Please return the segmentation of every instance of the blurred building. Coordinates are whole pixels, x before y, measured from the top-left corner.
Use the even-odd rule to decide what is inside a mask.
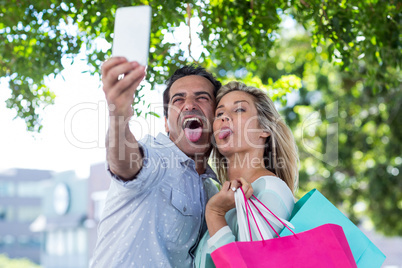
[[[86,268],[90,263],[97,237],[97,227],[110,183],[110,179],[105,169],[104,163],[91,166],[89,178],[80,178],[72,171],[59,173],[43,170],[13,169],[0,173],[0,254],[5,253],[11,258],[20,258],[24,257],[42,265],[43,268]],[[402,268],[402,260],[400,252],[402,245],[402,237],[388,238],[381,236],[372,231],[363,230],[387,257],[382,268]]]
[[[88,240],[85,225],[88,202],[87,193],[87,179],[78,179],[74,171],[66,171],[68,172],[59,173],[53,177],[52,184],[47,186],[43,198],[43,204],[42,215],[35,220],[31,227],[32,230],[42,233],[41,263],[43,267],[56,267],[60,268],[65,267],[86,267],[88,259],[87,255],[87,246]]]
[[[47,170],[13,169],[0,172],[0,254],[6,254],[11,258],[20,258],[24,257],[29,259],[36,263],[40,263],[41,238],[40,233],[32,232],[29,227],[32,222],[42,213],[42,198],[46,185],[50,184],[53,173]]]
[[[100,163],[102,164],[92,165],[90,169],[90,173],[88,181],[88,198],[91,200],[88,204],[87,214],[88,218],[87,224],[88,236],[88,248],[89,258],[91,258],[96,244],[97,238],[97,227],[104,207],[108,189],[109,189],[111,179],[105,168],[105,163]]]
[[[100,214],[102,210],[106,193],[110,183],[110,179],[107,175],[104,164],[100,164],[91,166],[89,179],[78,178],[73,170],[54,175],[52,179],[52,183],[47,185],[43,199],[43,206],[42,213],[31,225],[31,230],[42,233],[41,264],[44,268],[84,268],[88,267],[95,245],[97,237],[96,232]]]

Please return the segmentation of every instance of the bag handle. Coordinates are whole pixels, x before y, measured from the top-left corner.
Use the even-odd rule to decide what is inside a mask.
[[[260,229],[252,211],[250,204],[250,203],[256,208],[259,213],[264,219],[266,222],[275,233],[278,237],[280,237],[279,233],[276,231],[263,214],[251,198],[247,199],[244,192],[242,188],[240,187],[241,190],[243,195],[246,209],[247,220],[249,229],[250,239],[252,242],[252,236],[250,224],[249,215],[248,211],[249,211],[253,218],[254,222],[256,225],[262,239],[263,239]],[[292,233],[295,235],[297,235],[289,228],[290,227],[286,224],[278,217],[254,195],[251,196],[257,201],[271,214],[286,228]]]
[[[263,236],[261,232],[257,222],[255,218],[249,203],[244,193],[243,189],[240,190],[242,191],[245,205],[246,211],[247,220],[249,232],[251,242],[252,241],[253,241],[249,216],[248,210],[250,210],[250,213],[252,216],[256,226],[261,237],[263,240]],[[261,213],[260,210],[259,213],[264,217],[264,221],[265,219],[269,225],[274,231],[278,236],[278,234],[277,233],[271,225],[265,218]]]
[[[256,201],[257,201],[266,209],[286,228],[292,233],[295,235],[297,234],[295,233],[291,230],[287,224],[286,224],[278,217],[264,204],[258,199],[257,199],[255,195],[252,195]],[[267,222],[269,222],[268,221],[258,208],[253,201],[254,200],[249,200],[257,210]],[[270,228],[273,228],[271,224],[268,224],[272,227]],[[279,235],[278,236],[279,238]]]

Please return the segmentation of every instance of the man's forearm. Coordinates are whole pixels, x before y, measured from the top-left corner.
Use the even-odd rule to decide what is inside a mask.
[[[141,170],[143,159],[138,142],[130,130],[127,120],[123,120],[122,118],[115,118],[111,116],[109,129],[107,135],[106,145],[107,155],[107,161],[112,172],[125,180],[131,180],[135,178],[133,177]]]

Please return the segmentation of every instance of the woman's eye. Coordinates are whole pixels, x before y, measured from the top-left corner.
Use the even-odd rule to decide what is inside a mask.
[[[235,110],[236,114],[238,112],[245,112],[245,109],[241,108],[239,108]]]
[[[222,116],[223,113],[217,113],[216,116],[217,118],[221,116]]]

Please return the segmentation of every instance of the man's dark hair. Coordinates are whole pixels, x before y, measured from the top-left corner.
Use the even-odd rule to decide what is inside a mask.
[[[191,64],[193,65],[187,65],[175,71],[173,75],[168,79],[166,83],[167,87],[163,93],[164,113],[164,115],[167,119],[168,115],[168,108],[170,97],[170,89],[174,82],[181,78],[186,77],[184,76],[197,75],[203,77],[207,79],[211,82],[214,87],[214,91],[213,92],[215,98],[217,94],[217,92],[221,86],[220,82],[214,78],[215,77],[204,68],[200,66],[198,66]]]

